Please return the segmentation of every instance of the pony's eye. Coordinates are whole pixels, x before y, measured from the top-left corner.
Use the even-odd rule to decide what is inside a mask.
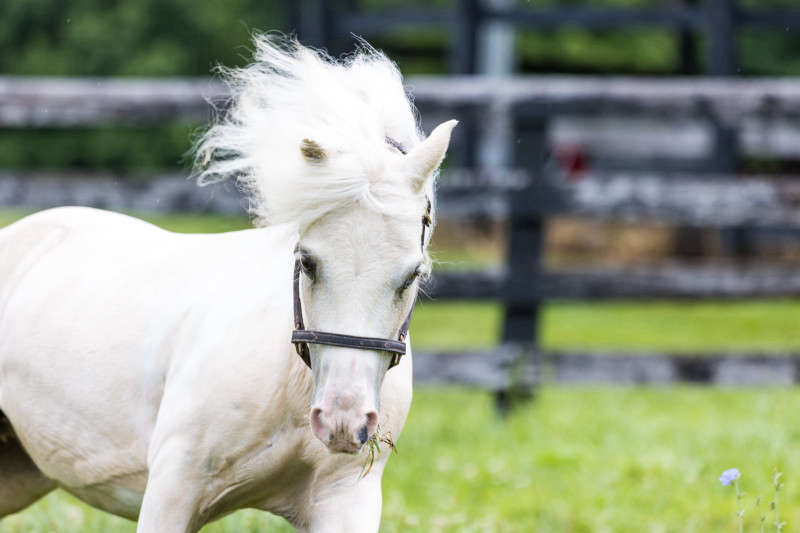
[[[316,263],[311,257],[307,255],[303,255],[300,259],[300,264],[303,271],[313,282],[316,277]]]
[[[420,273],[418,270],[408,277],[398,289],[398,293],[402,294],[406,290],[411,286],[418,277]]]

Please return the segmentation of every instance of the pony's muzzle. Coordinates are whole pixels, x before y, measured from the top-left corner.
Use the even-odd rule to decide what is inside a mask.
[[[312,433],[333,453],[356,453],[374,434],[377,428],[378,414],[373,410],[359,414],[353,410],[341,411],[337,412],[320,406],[312,408],[310,415]]]

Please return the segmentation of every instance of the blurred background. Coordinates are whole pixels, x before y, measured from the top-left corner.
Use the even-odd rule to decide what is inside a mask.
[[[409,420],[385,475],[382,531],[654,531],[726,531],[736,527],[736,503],[731,489],[716,482],[721,471],[734,466],[743,471],[747,528],[759,527],[758,496],[764,513],[773,496],[772,471],[784,472],[781,511],[789,532],[800,529],[800,427],[796,422],[800,399],[800,150],[800,8],[791,0],[337,0],[199,2],[186,0],[5,0],[0,6],[0,225],[49,206],[77,204],[129,212],[177,232],[217,232],[249,227],[244,201],[229,183],[200,189],[188,180],[191,144],[225,98],[225,88],[211,77],[215,65],[238,66],[249,62],[251,33],[270,30],[296,33],[303,42],[339,55],[351,51],[359,34],[397,62],[419,107],[425,131],[451,117],[460,121],[439,185],[440,215],[431,251],[437,266],[411,327],[415,356],[415,398]],[[35,506],[0,523],[0,533],[39,531],[135,531],[135,524],[94,511],[58,492]],[[240,511],[205,531],[292,531],[285,521],[260,513]]]

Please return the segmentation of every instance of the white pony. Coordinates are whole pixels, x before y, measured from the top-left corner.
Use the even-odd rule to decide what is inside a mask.
[[[194,532],[208,522],[242,507],[260,508],[281,515],[301,531],[377,531],[381,512],[381,477],[388,455],[386,445],[367,476],[359,477],[367,454],[363,444],[378,428],[397,437],[404,425],[412,394],[412,364],[410,352],[389,372],[391,353],[311,344],[309,371],[290,342],[293,329],[292,284],[294,260],[303,262],[299,296],[308,329],[382,338],[395,338],[418,293],[415,280],[428,271],[427,239],[420,222],[433,195],[433,179],[444,156],[455,120],[441,125],[423,140],[397,70],[386,57],[365,45],[350,58],[338,62],[288,40],[258,36],[254,65],[226,73],[233,92],[230,112],[198,142],[201,183],[232,177],[249,191],[259,228],[219,235],[177,235],[126,216],[85,208],[61,208],[34,214],[0,231],[0,517],[17,511],[58,486],[97,508],[139,521],[138,532]]]

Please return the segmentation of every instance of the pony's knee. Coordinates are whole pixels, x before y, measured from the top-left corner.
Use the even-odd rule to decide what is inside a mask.
[[[309,533],[377,533],[380,523],[382,503],[380,481],[380,475],[371,475],[362,479],[353,486],[331,493],[323,500],[313,503],[308,528]]]

